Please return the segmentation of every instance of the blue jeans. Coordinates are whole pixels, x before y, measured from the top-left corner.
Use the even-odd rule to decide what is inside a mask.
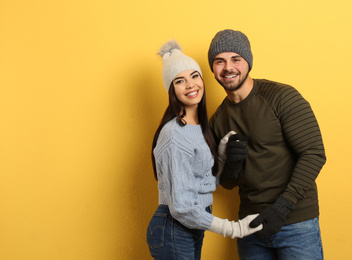
[[[203,243],[204,234],[204,230],[190,229],[184,226],[172,217],[169,211],[168,206],[164,205],[159,205],[150,222],[147,231],[147,241],[150,252],[154,259],[161,260],[167,259],[168,260],[200,260],[201,256],[201,251]],[[210,212],[209,206],[206,210]]]
[[[319,222],[319,218],[315,218],[310,220],[288,225],[284,225],[281,230],[281,231],[274,235],[262,238],[254,234],[237,240],[239,256],[240,260],[255,260],[259,259],[264,260],[274,259],[291,260],[323,260],[323,250],[320,232]]]

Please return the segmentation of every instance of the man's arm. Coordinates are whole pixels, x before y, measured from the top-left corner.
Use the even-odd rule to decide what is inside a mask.
[[[300,95],[298,91],[290,87],[284,89],[280,95],[280,99],[275,111],[281,123],[283,133],[290,147],[297,157],[297,161],[291,176],[290,180],[283,193],[279,197],[273,205],[267,208],[254,220],[249,224],[253,228],[263,223],[263,229],[257,233],[263,236],[273,235],[279,231],[284,223],[287,215],[294,209],[299,200],[303,199],[306,193],[315,181],[326,160],[325,152],[319,126],[314,114],[308,102]]]
[[[304,198],[306,192],[315,181],[319,173],[326,161],[325,151],[319,126],[315,116],[309,103],[301,96],[299,92],[292,88],[285,91],[282,96],[278,112],[281,122],[283,133],[289,145],[297,156],[297,161],[290,180],[283,194],[288,199],[295,204],[300,200]]]

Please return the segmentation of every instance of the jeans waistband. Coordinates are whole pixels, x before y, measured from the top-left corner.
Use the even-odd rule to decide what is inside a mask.
[[[170,213],[170,211],[168,205],[162,204],[160,204],[158,208],[159,209],[163,212],[166,213]],[[210,206],[206,207],[205,209],[208,213],[212,213],[213,208],[211,204]]]

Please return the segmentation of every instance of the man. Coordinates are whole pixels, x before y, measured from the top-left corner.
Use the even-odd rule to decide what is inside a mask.
[[[249,40],[242,32],[230,30],[224,30],[217,33],[211,42],[208,53],[208,61],[215,78],[223,87],[227,95],[210,120],[210,125],[217,143],[230,131],[238,133],[229,138],[227,148],[227,159],[221,179],[221,185],[228,189],[238,186],[241,203],[239,213],[240,219],[250,214],[261,213],[249,224],[253,228],[263,223],[263,229],[255,234],[237,240],[240,259],[323,259],[323,254],[319,224],[319,211],[317,189],[315,181],[326,160],[324,148],[320,131],[316,118],[309,104],[296,89],[288,85],[262,79],[252,79],[249,74],[254,63]],[[248,152],[248,157],[244,160]]]

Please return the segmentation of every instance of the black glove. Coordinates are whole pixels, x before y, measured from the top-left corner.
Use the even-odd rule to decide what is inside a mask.
[[[227,148],[226,152],[227,156],[222,175],[234,179],[238,179],[244,160],[248,157],[247,145],[247,141],[242,137],[239,134],[235,134],[230,136],[227,144]]]
[[[249,224],[251,228],[255,228],[261,224],[263,224],[263,229],[257,232],[256,234],[263,237],[266,236],[270,236],[275,234],[280,231],[285,221],[286,217],[289,213],[289,212],[295,208],[295,205],[289,200],[282,195],[280,195],[273,205],[267,208],[259,214],[260,215],[256,218]]]

